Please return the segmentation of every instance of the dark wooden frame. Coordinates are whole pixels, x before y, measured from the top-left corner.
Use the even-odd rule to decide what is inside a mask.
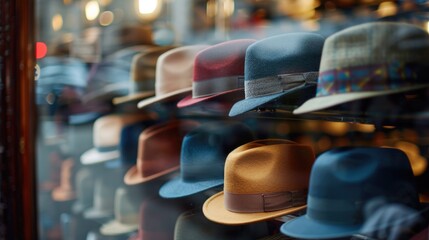
[[[35,144],[35,129],[37,117],[34,104],[34,74],[35,58],[34,54],[35,38],[35,21],[34,0],[1,0],[0,5],[0,189],[0,239],[37,239],[37,208],[36,199],[37,193],[36,189]]]

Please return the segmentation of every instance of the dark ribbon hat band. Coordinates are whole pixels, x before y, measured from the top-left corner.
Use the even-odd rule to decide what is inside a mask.
[[[198,82],[193,82],[193,98],[198,98],[208,96],[219,93],[232,90],[244,88],[244,77],[242,76],[227,76],[229,77],[225,77],[215,78]]]
[[[285,74],[274,76],[267,77],[249,81],[245,81],[245,99],[251,98],[274,94],[278,93],[295,88],[302,85],[309,84],[317,85],[318,72],[304,72],[306,73],[301,73]]]
[[[104,147],[96,147],[97,151],[100,152],[110,152],[119,150],[119,147],[117,146],[108,146]]]
[[[306,204],[307,196],[307,190],[301,190],[297,191],[289,191],[276,193],[246,194],[235,194],[227,192],[224,192],[225,204],[226,209],[232,212],[246,213],[267,212],[276,211],[294,207],[302,206]]]
[[[129,90],[130,94],[134,93],[138,93],[144,91],[151,91],[154,89],[155,83],[155,79],[151,79],[149,80],[139,81],[135,81],[130,84],[130,88]]]

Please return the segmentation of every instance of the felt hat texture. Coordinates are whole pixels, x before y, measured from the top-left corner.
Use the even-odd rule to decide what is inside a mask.
[[[281,226],[281,232],[291,237],[309,239],[327,239],[345,237],[358,233],[363,224],[364,208],[367,203],[376,198],[383,197],[387,202],[403,204],[416,209],[419,205],[417,189],[414,183],[413,175],[409,161],[404,153],[400,150],[393,148],[363,147],[343,147],[329,150],[319,155],[311,171],[307,210],[305,215],[291,220]]]
[[[310,97],[314,95],[323,46],[325,38],[320,35],[315,33],[306,33],[290,33],[278,35],[260,40],[250,46],[246,52],[244,71],[244,82],[245,98],[235,103],[230,111],[229,116],[234,116],[254,109],[262,105],[277,99],[283,96],[287,97],[292,94],[299,95],[304,92],[311,93]]]
[[[159,102],[178,100],[184,97],[184,94],[187,94],[191,88],[192,84],[192,78],[194,67],[194,59],[198,52],[208,47],[210,45],[189,45],[175,48],[166,52],[159,57],[156,66],[155,89],[155,97],[148,98],[143,100],[138,103],[138,108],[143,108]]]
[[[362,24],[347,28],[328,37],[325,42],[320,65],[316,96],[308,100],[298,108],[294,110],[294,114],[300,114],[325,109],[340,104],[362,99],[414,90],[429,87],[428,79],[429,75],[427,68],[429,60],[429,35],[426,30],[407,23],[375,22]]]
[[[231,226],[215,223],[210,221],[205,218],[201,210],[192,210],[183,213],[179,216],[176,222],[175,227],[174,239],[177,240],[220,240],[218,239],[227,240],[240,240],[257,239],[265,236],[269,234],[268,226],[264,223],[256,223],[245,225],[235,226]]]
[[[242,97],[243,92],[244,61],[246,50],[249,45],[255,42],[257,40],[249,39],[237,39],[223,42],[212,46],[198,53],[195,59],[192,86],[192,94],[179,101],[177,105],[179,108],[188,106],[226,94],[231,95],[231,98],[237,98]]]
[[[215,123],[206,123],[190,132],[184,137],[181,150],[180,161],[180,176],[172,179],[164,184],[159,191],[160,196],[166,198],[175,198],[182,197],[194,194],[223,184],[224,178],[224,170],[226,157],[230,152],[241,145],[254,140],[253,132],[245,125],[239,122],[217,122]]]
[[[152,46],[143,45],[139,45],[122,49],[102,59],[102,61],[92,66],[89,73],[88,85],[82,100],[86,104],[90,103],[111,102],[113,98],[126,95],[129,93],[129,81],[131,73],[131,68],[132,62],[135,56],[148,50]]]
[[[234,225],[244,224],[266,220],[289,214],[305,209],[310,172],[315,158],[312,147],[281,139],[262,139],[245,144],[237,148],[228,155],[225,166],[225,174],[224,191],[216,194],[206,200],[203,206],[203,213],[209,220],[223,224]]]
[[[146,182],[165,175],[178,169],[180,165],[180,150],[183,137],[190,131],[199,125],[197,122],[188,120],[173,120],[168,122],[152,126],[144,130],[139,136],[138,149],[136,164],[128,170],[124,177],[124,182],[129,185],[132,185]]]
[[[164,53],[173,47],[153,47],[149,49],[138,54],[133,57],[131,65],[131,72],[128,84],[129,90],[128,95],[113,98],[113,104],[121,104],[125,103],[139,100],[153,96],[155,93],[155,78],[156,66],[158,58]]]
[[[100,232],[104,235],[111,236],[120,235],[133,232],[138,229],[138,222],[139,202],[130,192],[131,190],[123,187],[119,187],[115,192],[114,213],[114,219],[104,224],[100,228]]]
[[[82,154],[80,159],[82,164],[87,165],[99,163],[114,160],[119,159],[120,155],[119,149],[120,137],[121,131],[124,126],[137,122],[142,121],[149,118],[147,114],[112,114],[104,116],[99,118],[94,122],[93,131],[93,145],[94,147],[86,151]]]

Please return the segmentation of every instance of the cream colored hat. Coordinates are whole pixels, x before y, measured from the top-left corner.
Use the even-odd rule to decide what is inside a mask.
[[[119,146],[120,135],[122,128],[126,125],[145,120],[149,119],[149,115],[145,114],[114,114],[101,117],[94,122],[93,133],[93,143],[94,147],[88,150],[81,155],[81,163],[86,165],[87,164],[94,164],[111,160],[117,159],[120,155],[118,146]]]
[[[224,191],[216,194],[209,198],[203,205],[203,213],[209,220],[223,224],[234,225],[256,222],[271,219],[296,212],[305,209],[311,168],[315,158],[313,151],[310,146],[295,143],[291,141],[280,139],[267,139],[265,140],[258,140],[242,145],[231,152],[226,159],[225,168]]]
[[[170,100],[173,98],[181,99],[184,95],[192,89],[192,82],[194,59],[198,52],[208,47],[210,45],[192,45],[190,46],[185,46],[176,48],[162,54],[158,59],[156,68],[155,91],[155,97],[146,99],[138,103],[138,108],[143,108],[157,102]]]

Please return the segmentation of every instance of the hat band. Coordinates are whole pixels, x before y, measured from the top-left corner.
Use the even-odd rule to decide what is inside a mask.
[[[290,191],[274,193],[247,194],[238,194],[230,193],[225,191],[224,193],[225,205],[226,209],[232,212],[245,213],[267,212],[276,211],[289,208],[294,207],[305,205],[307,197],[307,190],[298,190],[296,191]]]
[[[340,199],[334,199],[320,198],[312,196],[308,196],[307,214],[310,218],[326,222],[329,222],[339,224],[348,224],[353,225],[357,224],[362,223],[363,219],[362,212],[362,202],[354,200]]]
[[[193,98],[196,98],[208,96],[232,90],[244,88],[244,76],[229,76],[227,77],[214,78],[202,81],[197,82],[193,82],[192,86],[193,88]]]
[[[115,213],[117,217],[118,222],[123,223],[121,224],[133,225],[137,225],[138,223],[138,215],[136,212],[135,214],[131,213],[126,215],[120,214]]]
[[[400,87],[409,86],[419,83],[415,80],[421,79],[422,80],[421,84],[427,84],[426,80],[429,76],[427,70],[427,66],[423,66],[415,64],[405,63],[393,62],[383,64],[352,67],[337,69],[321,72],[319,76],[317,91],[316,96],[324,96],[343,93],[367,91],[375,91],[396,89]]]
[[[283,92],[298,87],[303,86],[307,84],[317,84],[318,72],[304,72],[306,73],[301,73],[283,74],[275,76],[266,77],[254,80],[245,81],[245,99],[259,97]]]
[[[153,79],[149,79],[151,80],[138,81],[140,80],[134,80],[130,85],[129,93],[131,94],[134,93],[138,93],[144,91],[153,91],[155,86],[155,80]]]
[[[107,147],[96,147],[96,150],[99,152],[110,152],[119,150],[118,146],[109,146]]]

